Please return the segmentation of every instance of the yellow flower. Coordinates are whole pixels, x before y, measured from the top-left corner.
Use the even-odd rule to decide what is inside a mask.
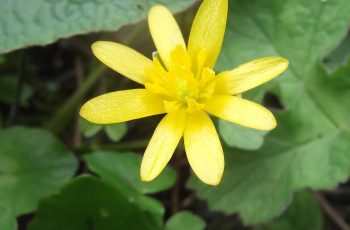
[[[89,101],[81,107],[80,115],[91,122],[103,124],[122,122],[158,114],[167,113],[157,127],[144,154],[141,166],[141,180],[150,181],[157,177],[167,164],[183,135],[187,158],[191,167],[196,175],[204,182],[211,185],[217,185],[220,181],[224,168],[224,155],[218,135],[208,113],[237,124],[252,128],[263,130],[270,130],[276,127],[275,118],[271,112],[258,104],[241,98],[241,94],[272,79],[282,73],[288,67],[288,61],[280,57],[267,57],[244,64],[235,69],[216,74],[213,69],[220,51],[225,31],[228,7],[228,0],[204,0],[199,9],[194,20],[187,47],[179,28],[173,16],[164,6],[156,5],[149,12],[148,20],[150,31],[160,57],[154,57],[152,61],[131,48],[116,43],[105,41],[100,41],[93,44],[92,49],[97,58],[109,67],[145,87],[136,89],[108,93],[97,97]]]

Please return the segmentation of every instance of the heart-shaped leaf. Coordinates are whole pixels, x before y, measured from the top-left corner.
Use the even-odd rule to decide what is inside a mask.
[[[226,69],[234,62],[238,64],[264,56],[281,56],[290,60],[288,72],[271,83],[278,83],[278,95],[286,108],[285,112],[275,113],[278,124],[277,129],[268,134],[262,147],[256,152],[244,152],[236,150],[225,150],[226,164],[224,176],[220,185],[214,188],[205,186],[193,178],[189,186],[197,191],[199,197],[207,199],[211,208],[229,213],[239,212],[244,221],[251,224],[265,221],[281,213],[289,201],[294,191],[304,188],[332,188],[350,176],[350,124],[348,107],[350,109],[350,79],[346,71],[338,71],[331,77],[321,65],[322,57],[345,36],[350,24],[350,5],[347,0],[327,1],[312,0],[307,2],[300,0],[281,1],[277,0],[264,1],[256,0],[232,0],[230,4],[229,22],[219,68]]]
[[[18,215],[30,212],[36,209],[39,200],[52,194],[58,191],[62,185],[69,181],[74,174],[77,168],[77,162],[73,155],[51,134],[44,130],[19,127],[9,129],[0,131],[0,195],[1,205],[11,207],[11,211],[13,215]]]

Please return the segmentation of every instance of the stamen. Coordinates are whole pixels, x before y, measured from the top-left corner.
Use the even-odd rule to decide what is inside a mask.
[[[191,113],[204,109],[205,106],[204,105],[199,103],[195,100],[191,98],[192,99],[187,100],[187,106],[188,104],[187,111],[187,112]]]
[[[171,60],[170,67],[167,69],[163,66],[159,55],[155,55],[153,62],[154,64],[153,72],[147,73],[149,81],[145,85],[146,89],[155,94],[164,96],[164,105],[167,112],[171,112],[183,109],[190,113],[204,109],[203,100],[210,98],[214,94],[215,88],[215,73],[212,69],[204,67],[207,57],[207,53],[203,50],[199,53],[197,57],[195,69],[193,69],[192,63],[190,57],[184,47],[179,45],[171,52]]]

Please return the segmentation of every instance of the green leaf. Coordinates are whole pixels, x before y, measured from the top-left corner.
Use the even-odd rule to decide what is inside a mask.
[[[345,65],[348,60],[349,60],[350,56],[350,34],[348,34],[340,44],[332,51],[325,57],[323,61],[328,70],[331,72],[335,71],[335,70],[343,65]]]
[[[256,230],[301,230],[306,229],[321,230],[323,223],[323,219],[321,211],[319,206],[311,194],[307,192],[298,192],[295,196],[292,203],[281,217],[274,221],[263,226],[257,227]]]
[[[189,187],[196,190],[199,197],[207,200],[211,209],[231,213],[239,213],[245,223],[253,224],[266,221],[280,214],[288,203],[294,191],[305,188],[322,189],[332,188],[349,177],[350,167],[350,123],[348,109],[350,105],[350,79],[344,70],[330,77],[325,69],[320,64],[324,54],[338,43],[348,30],[350,19],[350,5],[347,0],[327,1],[312,0],[307,2],[300,0],[291,0],[283,1],[235,0],[230,2],[230,13],[228,30],[219,67],[223,69],[228,68],[229,63],[232,69],[232,59],[238,64],[264,56],[276,55],[288,58],[291,63],[287,73],[272,82],[279,85],[279,96],[285,107],[285,112],[275,113],[278,124],[277,129],[267,135],[263,146],[257,152],[246,152],[234,150],[225,150],[226,166],[221,184],[217,187],[207,187],[192,177]]]
[[[259,149],[262,145],[263,144],[265,135],[268,133],[267,131],[257,130],[238,125],[228,122],[224,120],[219,120],[219,130],[221,135],[226,143],[227,144],[231,147],[236,147],[241,149],[250,150],[254,150]]]
[[[116,142],[120,140],[124,137],[127,132],[127,127],[126,123],[117,123],[115,124],[105,125],[104,127],[107,135],[111,140]]]
[[[102,128],[103,126],[101,125],[92,123],[82,118],[80,118],[79,121],[79,128],[81,132],[82,132],[85,137],[91,137],[98,133]]]
[[[43,0],[21,1],[23,0],[3,0],[0,10],[0,20],[2,23],[0,27],[0,35],[1,39],[0,48],[0,53],[7,52],[27,46],[32,45],[42,45],[50,43],[60,38],[100,30],[117,30],[124,25],[137,22],[146,17],[148,11],[151,6],[159,3],[168,6],[172,11],[177,12],[189,7],[195,0],[179,0],[175,1],[169,0],[151,0],[147,1],[141,0],[128,1],[120,0],[107,0],[103,1],[97,0],[65,0],[61,1]]]
[[[17,229],[17,225],[16,218],[13,216],[11,211],[9,207],[1,206],[0,207],[0,225],[2,230],[15,230]]]
[[[165,226],[165,230],[182,230],[186,229],[197,230],[203,230],[205,227],[205,222],[199,217],[188,211],[184,211],[178,213],[173,216],[167,221]]]
[[[77,230],[96,229],[101,230],[120,229],[141,230],[139,229],[150,230],[157,229],[152,224],[145,213],[136,205],[125,196],[113,187],[94,177],[87,176],[77,178],[68,185],[58,194],[41,202],[36,216],[29,226],[29,230],[60,230]]]
[[[307,3],[302,0],[289,0],[282,2],[275,0],[270,0],[264,3],[258,0],[252,0],[248,1],[240,0],[234,0],[229,2],[229,12],[227,29],[225,35],[225,40],[217,67],[221,70],[231,69],[236,66],[245,62],[261,57],[273,55],[279,55],[288,58],[290,63],[289,71],[287,75],[298,75],[299,78],[307,77],[304,72],[313,66],[315,62],[320,62],[322,57],[345,37],[349,24],[350,17],[347,13],[350,7],[347,0],[326,1],[312,0]],[[290,78],[284,76],[280,79]]]
[[[97,152],[85,156],[85,160],[91,170],[99,175],[108,183],[113,186],[127,196],[142,208],[145,212],[149,212],[152,215],[154,223],[158,226],[162,226],[162,220],[164,212],[163,206],[156,200],[143,195],[144,194],[154,193],[168,189],[175,183],[176,177],[175,172],[169,168],[165,168],[161,175],[151,182],[142,182],[140,179],[139,170],[141,162],[141,158],[140,155],[129,153],[105,152]]]
[[[16,95],[18,80],[15,76],[3,76],[1,77],[0,78],[0,100],[6,103],[10,104],[14,102]],[[26,84],[24,84],[22,90],[20,98],[20,104],[25,106],[28,104],[28,100],[33,94],[33,92],[31,88]]]
[[[85,159],[90,169],[99,175],[113,185],[118,186],[117,181],[122,181],[126,182],[129,186],[141,193],[148,194],[162,191],[170,188],[175,182],[176,178],[176,174],[171,168],[167,167],[164,170],[156,179],[150,182],[142,182],[140,178],[140,174],[141,156],[137,154],[131,153],[103,152],[97,152],[85,156]]]
[[[19,127],[9,129],[0,131],[0,195],[1,205],[11,207],[13,215],[18,215],[30,212],[36,209],[39,200],[52,194],[58,191],[62,185],[69,181],[74,174],[77,168],[77,161],[70,152],[66,150],[64,146],[51,134],[44,130]]]

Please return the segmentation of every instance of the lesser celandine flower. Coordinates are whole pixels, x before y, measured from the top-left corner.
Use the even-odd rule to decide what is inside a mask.
[[[187,158],[195,174],[205,183],[215,185],[219,183],[223,173],[224,165],[224,159],[222,147],[217,133],[208,113],[237,124],[252,128],[263,130],[272,130],[276,125],[275,118],[271,112],[258,104],[241,98],[241,94],[277,76],[287,68],[289,61],[280,57],[267,57],[244,64],[235,69],[216,74],[213,69],[221,48],[226,24],[228,5],[228,0],[204,0],[201,5],[194,20],[187,47],[179,28],[173,16],[164,6],[156,5],[150,10],[148,19],[150,31],[160,56],[154,57],[152,61],[134,50],[120,44],[104,41],[95,42],[92,46],[93,52],[99,60],[121,74],[143,85],[138,89],[120,91],[104,94],[89,101],[81,107],[80,115],[91,122],[102,124],[121,122],[159,114],[166,114],[157,127],[144,154],[141,166],[141,180],[146,181],[151,181],[161,172],[168,162],[183,135]]]

